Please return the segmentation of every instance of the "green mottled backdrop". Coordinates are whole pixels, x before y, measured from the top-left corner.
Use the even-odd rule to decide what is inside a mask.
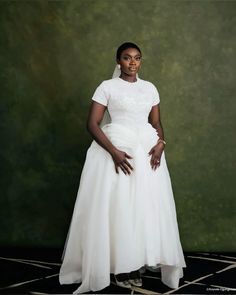
[[[85,125],[92,94],[100,82],[111,77],[115,63],[115,52],[120,43],[131,41],[139,44],[143,52],[143,63],[140,77],[153,82],[160,92],[162,121],[167,142],[166,155],[173,185],[182,244],[185,251],[235,251],[236,230],[235,201],[236,182],[235,167],[235,119],[236,115],[235,84],[236,69],[235,56],[236,1],[151,1],[76,0],[72,1],[0,1],[0,82],[1,142],[0,147],[1,173],[0,182],[1,188],[0,211],[1,229],[0,246],[28,246],[63,247],[70,221],[86,151],[91,141]]]

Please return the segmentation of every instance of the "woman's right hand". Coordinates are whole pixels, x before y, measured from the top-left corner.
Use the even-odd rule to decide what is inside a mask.
[[[130,174],[133,169],[133,168],[127,159],[132,159],[132,157],[125,152],[121,151],[117,149],[115,149],[111,154],[113,161],[114,161],[116,173],[119,173],[118,168],[122,168],[120,169],[124,172],[125,176],[126,174]]]

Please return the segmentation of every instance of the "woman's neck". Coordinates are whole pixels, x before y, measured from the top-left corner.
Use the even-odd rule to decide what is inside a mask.
[[[119,77],[124,80],[128,82],[132,82],[130,83],[135,82],[137,81],[137,79],[136,74],[131,76],[124,73],[121,73],[121,75]]]

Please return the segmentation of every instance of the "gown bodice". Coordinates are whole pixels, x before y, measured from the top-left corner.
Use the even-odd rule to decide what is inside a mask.
[[[152,107],[160,102],[159,94],[155,86],[151,83],[147,81],[137,78],[137,82],[128,82],[120,78],[113,78],[115,79],[106,80],[101,83],[96,90],[92,98],[94,100],[106,106],[110,116],[111,123],[121,124],[127,126],[136,126],[146,124],[148,123],[148,117]]]

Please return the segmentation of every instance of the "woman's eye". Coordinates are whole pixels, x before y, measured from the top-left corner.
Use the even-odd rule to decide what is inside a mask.
[[[131,57],[127,56],[124,56],[123,59],[127,61],[127,60],[131,60]],[[141,57],[135,57],[135,60],[140,61],[141,59]]]

